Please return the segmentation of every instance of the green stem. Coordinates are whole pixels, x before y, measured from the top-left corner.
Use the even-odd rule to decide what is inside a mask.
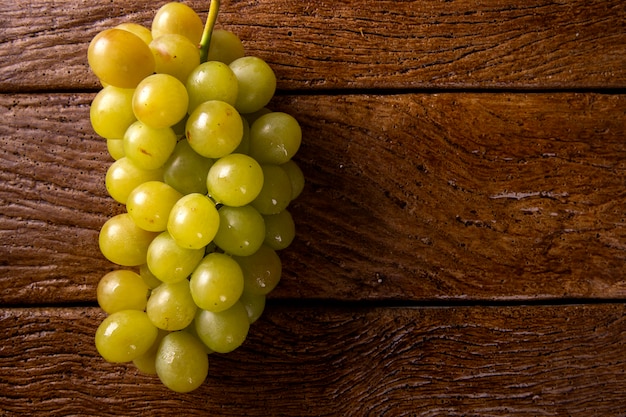
[[[202,63],[207,61],[211,37],[217,18],[220,5],[220,0],[211,0],[207,19],[202,36],[200,44],[200,62]]]

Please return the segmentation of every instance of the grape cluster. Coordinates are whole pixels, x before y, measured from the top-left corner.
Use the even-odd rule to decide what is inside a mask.
[[[88,64],[103,86],[91,103],[90,118],[94,131],[107,140],[108,150],[114,161],[106,172],[105,184],[109,195],[127,209],[106,221],[99,233],[99,246],[104,257],[123,268],[104,274],[97,287],[97,302],[107,314],[95,333],[96,350],[109,362],[132,362],[143,372],[157,375],[166,387],[178,392],[188,392],[200,386],[208,374],[208,353],[230,353],[244,342],[250,327],[264,311],[266,295],[275,288],[281,278],[281,262],[277,252],[291,245],[296,230],[288,206],[304,188],[304,174],[292,159],[300,147],[302,131],[296,119],[287,113],[271,111],[267,107],[276,90],[276,76],[268,64],[258,57],[246,56],[240,39],[232,32],[210,28],[210,43],[202,45],[207,31],[196,11],[176,1],[162,6],[154,17],[151,28],[130,22],[99,32],[88,47]]]

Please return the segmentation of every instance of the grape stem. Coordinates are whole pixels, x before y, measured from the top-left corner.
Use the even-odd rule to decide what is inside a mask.
[[[220,5],[220,0],[211,0],[208,14],[201,40],[200,45],[200,62],[202,63],[207,61],[211,37],[217,18]]]

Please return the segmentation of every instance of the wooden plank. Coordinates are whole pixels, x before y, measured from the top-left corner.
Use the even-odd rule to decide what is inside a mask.
[[[626,84],[626,4],[619,0],[566,0],[558,2],[533,0],[522,3],[509,0],[417,1],[368,1],[364,0],[303,2],[292,0],[264,0],[252,2],[223,1],[219,22],[222,27],[235,31],[243,40],[249,54],[261,56],[273,66],[279,78],[279,88],[288,90],[390,88],[541,88],[624,88]],[[99,31],[126,20],[149,25],[156,9],[166,1],[155,2],[146,0],[101,2],[93,0],[35,0],[27,3],[3,0],[0,39],[0,91],[93,88],[98,84],[87,67],[86,52],[89,41]],[[196,0],[187,2],[204,17],[210,2]]]
[[[626,95],[569,94],[486,94],[294,96],[277,97],[272,108],[292,113],[300,121],[304,132],[303,146],[296,157],[308,179],[305,191],[292,208],[299,232],[295,244],[281,254],[284,264],[283,280],[272,297],[348,300],[376,299],[380,300],[596,298],[622,298],[626,296],[626,187]],[[103,259],[97,246],[97,234],[102,222],[123,209],[107,196],[102,182],[110,161],[104,141],[93,135],[88,118],[89,94],[0,96],[0,156],[0,304],[92,302],[99,278],[113,266]]]
[[[298,257],[288,261],[299,280],[286,280],[280,289],[308,297],[371,298],[466,298],[509,299],[575,297],[624,297],[626,270],[626,189],[626,96],[571,94],[444,94],[438,95],[340,96],[327,103],[321,98],[290,97],[283,108],[293,109],[312,137],[306,139],[301,157],[309,182],[309,190],[298,206],[300,245],[286,255]],[[316,256],[324,261],[309,264]]]
[[[109,161],[105,141],[95,136],[89,124],[89,95],[36,95],[32,96],[3,96],[0,111],[5,122],[0,129],[2,141],[0,179],[0,241],[0,282],[3,302],[15,302],[21,300],[33,302],[57,302],[93,298],[97,276],[111,269],[111,265],[99,254],[98,231],[106,219],[119,211],[104,189],[104,177]]]
[[[5,339],[0,347],[0,409],[11,415],[74,415],[127,416],[182,413],[186,415],[255,416],[405,415],[420,416],[445,415],[479,415],[500,416],[535,415],[558,416],[622,415],[626,409],[626,361],[623,354],[626,342],[626,306],[619,304],[578,306],[336,309],[279,307],[270,305],[262,319],[253,326],[245,344],[232,354],[210,356],[210,376],[201,388],[190,394],[174,394],[163,387],[156,377],[140,375],[130,366],[104,363],[93,347],[93,334],[103,315],[96,309],[0,309],[0,328]]]

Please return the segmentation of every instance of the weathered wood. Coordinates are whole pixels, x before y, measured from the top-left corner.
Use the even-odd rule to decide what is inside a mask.
[[[287,416],[377,416],[488,415],[605,416],[622,415],[626,408],[625,305],[533,307],[461,307],[455,308],[339,309],[275,307],[270,304],[264,316],[252,327],[247,342],[232,354],[210,356],[210,376],[201,388],[190,394],[172,394],[155,377],[140,375],[132,366],[109,364],[99,357],[93,345],[93,334],[103,315],[96,309],[0,309],[0,327],[4,339],[0,347],[0,409],[9,415],[72,415],[125,416],[182,414],[187,415],[254,416],[282,415]]]
[[[281,254],[285,267],[282,282],[271,296],[282,298],[409,300],[459,299],[625,298],[626,232],[626,96],[587,94],[453,94],[438,94],[310,96],[277,96],[271,107],[291,113],[301,122],[305,137],[297,158],[307,177],[307,189],[292,208],[299,232],[295,244]],[[1,304],[93,302],[98,279],[113,266],[104,260],[97,249],[97,233],[102,222],[123,208],[107,197],[102,180],[110,162],[104,142],[90,131],[88,115],[89,94],[0,95],[0,156],[0,241],[0,300]]]
[[[93,134],[88,121],[88,105],[98,84],[85,62],[88,43],[97,32],[127,20],[149,25],[157,8],[167,0],[33,0],[26,2],[0,0],[0,333],[0,416],[64,415],[377,416],[487,415],[610,416],[626,413],[625,313],[626,277],[626,2],[615,0],[527,0],[446,0],[371,1],[223,0],[219,25],[240,34],[248,53],[267,59],[277,73],[280,91],[271,107],[294,114],[304,129],[304,143],[296,158],[306,175],[307,188],[292,208],[299,232],[293,246],[282,253],[284,276],[244,346],[230,355],[212,355],[209,379],[197,392],[183,395],[170,392],[155,378],[139,374],[132,366],[106,363],[96,352],[92,338],[104,313],[95,307],[95,287],[102,274],[115,267],[100,255],[96,238],[103,221],[124,209],[106,195],[103,178],[110,161],[104,141]],[[204,18],[209,0],[188,1]],[[554,298],[556,305],[538,305]]]
[[[271,64],[277,73],[280,89],[414,88],[605,88],[626,86],[626,4],[619,0],[571,0],[556,2],[541,0],[518,2],[509,0],[417,1],[368,1],[364,0],[303,2],[295,0],[264,0],[260,1],[223,1],[219,20],[220,25],[239,34],[250,54],[261,56]],[[31,0],[26,8],[22,2],[3,0],[0,24],[0,91],[93,88],[98,85],[86,64],[86,52],[89,41],[99,31],[126,20],[149,25],[158,7],[164,3],[145,0],[104,2],[92,0]],[[187,2],[204,17],[210,2],[198,0]]]

